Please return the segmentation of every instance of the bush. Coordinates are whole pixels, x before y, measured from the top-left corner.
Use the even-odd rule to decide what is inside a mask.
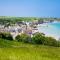
[[[21,34],[21,37],[22,41],[26,43],[31,42],[31,37],[29,35],[25,34]]]
[[[55,46],[57,45],[57,43],[56,39],[55,39],[51,37],[45,37],[44,45]]]
[[[32,38],[32,43],[37,44],[41,44],[51,46],[55,46],[59,47],[60,46],[60,42],[55,39],[51,37],[46,37],[45,34],[41,33],[35,33]]]
[[[58,47],[60,47],[60,41],[59,40],[57,41],[55,46]]]
[[[21,37],[22,36],[18,35],[14,38],[18,41],[22,41]]]
[[[16,40],[21,41],[26,43],[31,42],[31,37],[29,35],[25,34],[21,34],[21,35],[16,36]]]
[[[34,34],[32,38],[32,43],[39,44],[43,44],[43,43],[45,40],[45,34],[41,33],[38,33],[38,32]]]
[[[0,38],[9,40],[13,40],[13,39],[10,33],[0,33]]]

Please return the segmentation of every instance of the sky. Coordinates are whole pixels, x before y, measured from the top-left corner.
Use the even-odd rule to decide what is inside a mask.
[[[60,0],[0,0],[0,16],[13,16],[26,17],[60,17]]]

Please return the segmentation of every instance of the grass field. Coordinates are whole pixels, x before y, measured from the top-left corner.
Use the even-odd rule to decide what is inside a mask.
[[[60,60],[60,47],[53,47],[49,46],[37,45],[27,44],[19,42],[6,40],[1,40],[0,38],[0,60]]]

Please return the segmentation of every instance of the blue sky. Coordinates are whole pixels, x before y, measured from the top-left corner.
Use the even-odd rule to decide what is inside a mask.
[[[60,0],[0,0],[0,16],[16,16],[29,17],[29,16],[32,17],[50,17],[48,16],[53,17],[60,17]]]

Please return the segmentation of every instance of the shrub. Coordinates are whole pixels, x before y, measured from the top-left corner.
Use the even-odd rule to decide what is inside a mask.
[[[0,37],[1,39],[3,34],[1,33],[0,33]]]
[[[9,40],[13,40],[13,39],[10,33],[0,33],[0,38]]]
[[[31,41],[31,37],[29,35],[25,34],[21,34],[21,36],[22,42],[23,42],[27,43]]]
[[[38,33],[38,32],[34,34],[32,38],[32,43],[39,44],[43,44],[43,43],[45,39],[45,35],[42,33]]]
[[[14,38],[18,41],[22,41],[21,37],[22,36],[18,35]]]
[[[16,40],[21,41],[26,43],[31,42],[31,37],[29,35],[25,34],[20,34],[22,35],[17,35],[16,38]]]
[[[35,33],[32,38],[32,43],[36,44],[40,44],[52,46],[56,46],[59,47],[60,45],[60,41],[58,41],[52,37],[46,37],[45,34],[41,33]]]
[[[55,46],[57,45],[57,43],[56,39],[55,39],[51,37],[45,37],[44,45]]]
[[[54,46],[59,47],[60,47],[60,41],[58,41],[60,40],[56,41],[56,45]]]

